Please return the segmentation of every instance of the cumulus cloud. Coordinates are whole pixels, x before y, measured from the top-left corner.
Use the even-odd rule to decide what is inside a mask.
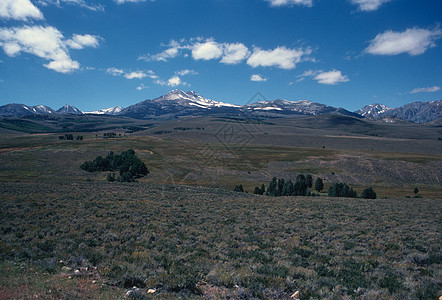
[[[253,74],[250,79],[252,81],[259,82],[263,82],[267,81],[267,78],[266,78],[259,74]]]
[[[133,71],[135,72],[125,73],[123,76],[127,79],[142,79],[148,76],[147,75],[147,74],[141,71]]]
[[[295,68],[296,64],[302,61],[303,57],[310,54],[311,50],[294,49],[290,49],[285,47],[278,47],[272,50],[263,50],[257,47],[256,47],[253,52],[251,56],[247,59],[247,64],[255,68],[259,66],[266,67],[274,66],[283,69],[287,69],[287,70]]]
[[[25,21],[29,19],[35,19],[39,20],[44,19],[42,12],[35,6],[34,6],[30,0],[0,0],[0,18],[19,20]]]
[[[433,87],[417,88],[416,88],[410,91],[411,94],[418,93],[425,93],[436,92],[440,90],[440,87],[438,86],[431,86]]]
[[[381,5],[390,1],[392,0],[351,0],[352,4],[357,5],[358,5],[360,11],[373,11],[378,9]]]
[[[311,0],[265,0],[270,3],[271,6],[276,6],[274,7],[282,6],[301,5],[307,6],[308,7],[312,7],[313,5],[313,1]]]
[[[284,69],[293,69],[300,61],[314,61],[314,58],[308,57],[312,52],[310,48],[302,49],[291,49],[284,47],[278,47],[272,50],[263,50],[256,46],[252,53],[247,46],[242,43],[220,43],[211,38],[205,39],[200,37],[198,38],[192,38],[187,41],[183,39],[178,42],[173,40],[169,44],[167,49],[157,54],[146,54],[139,57],[138,60],[153,61],[167,61],[180,55],[185,57],[190,56],[195,60],[219,60],[220,63],[229,64],[238,64],[245,60],[251,67],[266,66],[275,66]]]
[[[223,44],[224,48],[223,50],[224,54],[221,60],[221,63],[230,64],[237,64],[244,60],[245,59],[250,55],[250,51],[249,50],[244,44],[240,43],[233,43],[229,44]]]
[[[65,43],[71,48],[74,49],[82,49],[86,47],[91,47],[95,48],[99,46],[99,41],[100,37],[95,36],[88,34],[83,35],[75,34],[74,34],[72,38]]]
[[[32,54],[49,61],[49,63],[44,65],[45,67],[61,73],[69,73],[80,68],[80,64],[78,62],[71,59],[63,36],[56,28],[49,26],[45,27],[41,26],[26,26],[19,28],[12,28],[8,29],[4,28],[0,28],[0,45],[8,56],[12,57],[18,55],[22,52]]]
[[[179,85],[182,84],[182,81],[180,77],[178,76],[174,76],[170,78],[169,77],[167,84],[169,86],[174,87]]]
[[[348,82],[349,78],[341,73],[342,72],[337,70],[333,70],[331,71],[318,73],[314,78],[316,80],[321,84],[334,85],[335,85],[342,82]]]
[[[192,57],[196,60],[210,60],[220,58],[223,54],[223,50],[221,46],[217,43],[215,41],[207,40],[209,41],[195,43],[192,48]]]
[[[401,32],[387,31],[381,34],[379,34],[371,41],[369,46],[364,51],[373,55],[396,55],[404,53],[407,53],[412,56],[423,54],[425,52],[430,48],[435,47],[436,45],[435,41],[442,37],[442,32],[439,28],[432,30],[413,28]]]

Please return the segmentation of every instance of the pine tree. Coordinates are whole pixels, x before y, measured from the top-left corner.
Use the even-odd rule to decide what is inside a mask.
[[[244,192],[242,184],[238,185],[236,185],[234,189],[235,192]]]
[[[309,173],[306,177],[306,181],[308,188],[311,188],[313,185],[313,179],[311,175]]]
[[[272,196],[276,196],[275,191],[277,187],[277,178],[275,177],[273,177],[269,184],[269,186],[267,190],[267,193],[265,194]]]
[[[369,187],[369,188],[364,189],[361,195],[362,198],[367,199],[376,199],[377,197],[376,192],[371,188],[373,187]]]
[[[323,181],[320,177],[317,177],[315,183],[315,190],[319,192],[322,190],[323,190],[324,186]]]

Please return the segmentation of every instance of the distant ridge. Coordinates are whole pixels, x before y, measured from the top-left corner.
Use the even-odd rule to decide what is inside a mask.
[[[359,115],[341,108],[336,108],[306,100],[296,101],[290,101],[281,99],[270,101],[262,101],[242,106],[226,103],[205,98],[194,91],[184,92],[180,90],[173,90],[165,95],[151,100],[146,100],[128,107],[121,111],[119,115],[135,118],[150,119],[156,118],[161,119],[171,119],[189,116],[214,115],[252,115],[273,117],[291,115],[314,115],[330,113],[340,113],[351,116],[360,117]]]
[[[349,111],[343,108],[338,108],[307,100],[292,101],[281,99],[266,101],[261,101],[241,106],[213,100],[204,97],[193,91],[186,92],[176,89],[158,98],[145,100],[125,108],[119,106],[87,112],[83,112],[72,105],[66,105],[56,111],[45,105],[29,106],[22,104],[8,104],[0,107],[0,116],[9,117],[18,117],[26,115],[71,114],[91,114],[123,116],[140,119],[158,119],[163,120],[194,116],[221,115],[239,116],[244,115],[267,117],[278,117],[302,115],[310,116],[334,113],[360,118],[362,117],[374,119],[390,118],[400,119],[417,123],[433,122],[442,118],[441,100],[426,102],[415,102],[396,108],[391,108],[379,103],[368,105],[354,112]]]
[[[355,112],[365,117],[377,119],[388,117],[392,117],[397,118],[416,123],[426,123],[435,121],[442,118],[442,100],[436,100],[438,101],[424,102],[415,102],[404,105],[400,107],[394,108],[390,108],[384,105],[380,104],[374,104],[368,105]]]

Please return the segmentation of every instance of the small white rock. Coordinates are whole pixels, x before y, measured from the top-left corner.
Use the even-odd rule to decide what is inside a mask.
[[[60,269],[64,272],[69,272],[73,269],[72,268],[65,266],[64,266]]]
[[[156,289],[148,289],[147,294],[152,294],[156,292]]]
[[[81,271],[77,269],[77,270],[74,271],[75,276],[76,275],[80,275],[81,273]]]

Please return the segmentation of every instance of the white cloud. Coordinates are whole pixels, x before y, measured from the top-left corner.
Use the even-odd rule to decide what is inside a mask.
[[[30,0],[0,0],[0,18],[10,19],[21,20],[25,21],[29,19],[36,19],[40,20],[45,18],[42,13],[36,6],[34,6]]]
[[[169,79],[167,83],[168,86],[174,87],[179,85],[182,84],[181,78],[178,76],[174,76],[170,78]]]
[[[336,85],[337,83],[344,82],[348,82],[349,78],[341,73],[341,71],[335,70],[331,70],[333,71],[325,72],[321,72],[313,78],[319,82],[317,83],[331,85]]]
[[[136,89],[140,91],[147,88],[149,87],[145,86],[142,82]]]
[[[304,77],[313,76],[318,75],[316,74],[323,72],[320,70],[321,71],[313,70],[307,70],[303,72],[304,73],[298,76],[299,77]]]
[[[138,60],[151,61],[163,61],[165,62],[172,58],[174,58],[178,56],[179,52],[183,47],[177,42],[173,40],[172,40],[168,46],[171,47],[159,53],[154,55],[149,54],[143,55],[141,55],[138,59]]]
[[[311,0],[265,0],[271,3],[269,4],[272,6],[284,6],[299,5],[303,5],[308,7],[312,7],[313,5],[313,1]]]
[[[239,63],[245,59],[250,55],[250,51],[249,50],[244,44],[240,43],[233,43],[229,44],[224,44],[224,54],[221,60],[221,63],[230,64],[235,64]]]
[[[192,48],[192,57],[196,60],[208,60],[220,58],[223,54],[223,50],[221,45],[220,45],[214,41],[210,40],[207,40],[209,41],[195,43]]]
[[[322,70],[310,70],[312,69],[304,71],[301,75],[299,75],[297,76],[298,80],[297,78],[296,82],[300,82],[304,81],[306,77],[312,77],[322,72]],[[288,83],[291,85],[295,83],[293,82]]]
[[[209,60],[220,59],[219,62],[226,64],[237,64],[247,59],[247,64],[253,67],[262,66],[276,66],[283,69],[293,69],[299,61],[310,61],[315,62],[314,58],[308,57],[312,52],[311,48],[301,49],[291,49],[284,47],[278,47],[272,50],[262,50],[256,46],[252,52],[242,43],[218,43],[212,38],[205,39],[200,37],[187,40],[182,39],[178,42],[173,40],[167,45],[169,48],[155,55],[149,54],[142,55],[137,59],[148,61],[167,61],[180,55],[184,57],[189,57],[189,53],[194,60]]]
[[[120,69],[112,67],[113,68],[108,68],[107,67],[106,72],[114,76],[119,76],[124,74],[124,71]]]
[[[135,71],[127,72],[122,69],[111,67],[112,68],[108,68],[104,71],[109,74],[113,76],[122,76],[127,79],[142,79],[146,77],[148,77],[152,79],[157,79],[158,77],[155,73],[155,72],[151,70],[143,71]]]
[[[75,5],[94,11],[104,11],[104,9],[103,5],[99,4],[89,4],[84,0],[39,0],[38,3],[43,6],[52,5],[54,5],[61,8],[61,4],[64,3],[71,5]]]
[[[144,2],[147,0],[116,0],[114,1],[118,4],[131,3]]]
[[[82,49],[86,47],[91,47],[95,48],[99,46],[99,37],[88,34],[83,35],[75,34],[74,34],[72,38],[65,43],[71,48],[74,49]]]
[[[440,87],[438,86],[432,86],[434,87],[417,88],[416,88],[409,92],[413,94],[416,93],[425,93],[436,92],[440,90]]]
[[[379,34],[371,41],[369,46],[365,50],[367,53],[375,55],[396,55],[406,53],[413,56],[422,54],[430,48],[435,47],[435,40],[442,38],[442,31],[439,29],[430,30],[415,28],[408,29],[403,32],[386,31],[385,33]]]
[[[373,11],[378,9],[381,5],[390,1],[392,0],[351,0],[352,4],[357,5],[359,6],[359,10],[364,11]]]
[[[259,66],[267,67],[274,66],[278,67],[282,69],[291,69],[295,68],[296,64],[302,61],[303,56],[310,54],[311,50],[294,49],[290,49],[285,47],[278,47],[273,50],[262,50],[256,47],[254,50],[252,55],[247,59],[247,64],[255,68]]]
[[[262,75],[258,74],[253,74],[250,79],[252,81],[260,82],[264,82],[267,81],[267,78],[262,77]]]
[[[188,85],[186,82],[182,81],[181,77],[176,75],[174,76],[173,76],[166,81],[159,79],[155,80],[155,84],[166,86],[175,87],[179,85]]]
[[[49,61],[49,63],[44,65],[46,67],[55,71],[63,73],[69,73],[80,68],[80,64],[70,58],[63,35],[55,28],[50,26],[46,27],[40,26],[26,26],[19,28],[12,28],[10,29],[0,28],[0,45],[8,56],[16,56],[22,52],[29,53]]]
[[[135,72],[125,73],[123,76],[127,79],[142,79],[148,76],[147,75],[147,74],[141,71],[133,71]]]
[[[74,61],[69,58],[65,59],[54,60],[44,65],[46,67],[55,71],[62,73],[70,73],[80,68],[80,64],[76,61]]]
[[[180,76],[191,75],[196,75],[199,73],[193,70],[187,69],[183,69],[185,70],[176,71],[175,74],[176,75]]]

